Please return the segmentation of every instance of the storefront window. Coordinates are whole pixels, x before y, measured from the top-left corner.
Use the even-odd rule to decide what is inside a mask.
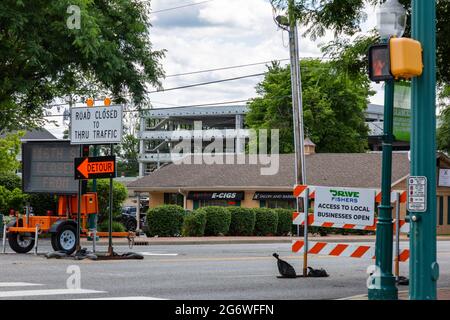
[[[165,193],[164,196],[164,204],[167,205],[177,205],[183,207],[184,205],[184,199],[183,195],[176,193]]]
[[[198,201],[194,201],[194,209],[205,207],[213,206],[226,207],[240,207],[241,205],[241,201],[219,200],[196,200]]]
[[[262,200],[261,203],[261,207],[264,207],[274,209],[280,208],[283,209],[295,209],[296,207],[296,205],[295,200]]]

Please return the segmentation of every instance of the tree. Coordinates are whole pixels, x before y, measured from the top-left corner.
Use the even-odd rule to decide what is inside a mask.
[[[2,138],[0,138],[0,174],[14,173],[19,166],[19,162],[17,160],[17,156],[20,151],[21,142],[20,141],[20,137],[23,136],[23,132],[13,134],[9,134]]]
[[[317,146],[317,152],[364,152],[367,147],[367,141],[368,129],[365,123],[364,111],[367,107],[369,94],[371,94],[369,80],[365,77],[351,77],[339,71],[334,63],[311,59],[301,61],[303,90],[305,133]],[[256,88],[260,97],[254,99],[249,103],[250,110],[246,119],[248,125],[254,129],[280,129],[280,153],[294,153],[293,136],[293,124],[292,113],[290,68],[274,63],[270,67],[264,79]]]
[[[134,177],[138,175],[139,171],[139,164],[138,160],[139,152],[139,140],[133,135],[129,134],[124,136],[121,146],[120,158],[121,158],[118,162],[118,174],[125,174],[125,176],[130,176]]]
[[[437,139],[438,149],[445,152],[450,153],[450,101],[449,103],[450,95],[450,86],[446,86],[441,92],[440,97],[440,101],[441,113],[439,118],[440,122],[440,125],[437,132]]]
[[[97,190],[99,206],[99,215],[98,220],[100,224],[109,217],[109,179],[98,179],[97,182]],[[128,195],[127,188],[122,184],[118,182],[114,181],[113,184],[113,217],[116,217],[120,215],[122,211],[122,206]],[[88,187],[92,190],[92,181],[89,181]]]
[[[302,29],[306,27],[304,36],[308,36],[314,39],[324,35],[327,30],[331,30],[335,33],[336,42],[341,44],[349,41],[342,36],[353,36],[359,32],[361,23],[367,18],[364,9],[366,5],[374,5],[385,2],[385,0],[295,0],[296,10],[296,16],[302,25]],[[437,28],[437,79],[440,84],[450,84],[450,55],[450,14],[450,1],[446,0],[436,0]],[[410,36],[411,32],[411,0],[398,0],[408,10],[408,21],[405,36]],[[286,9],[287,5],[287,0],[271,0],[272,5],[277,9]],[[378,36],[368,35],[374,43],[378,40]]]
[[[130,97],[136,105],[141,106],[146,100],[146,93],[150,85],[160,87],[159,79],[164,75],[159,61],[165,52],[153,50],[149,32],[151,26],[149,22],[150,1],[132,0],[37,0],[30,1],[12,0],[1,0],[0,5],[0,133],[18,129],[40,126],[44,124],[44,106],[58,97],[81,97],[99,92],[109,92],[116,102],[123,102]]]

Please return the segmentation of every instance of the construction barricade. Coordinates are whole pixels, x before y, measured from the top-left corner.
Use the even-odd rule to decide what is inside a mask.
[[[298,254],[303,254],[305,260],[309,254],[342,257],[356,258],[375,259],[375,244],[364,245],[343,243],[309,242],[307,232],[306,232],[303,240],[294,240],[292,243],[292,252]],[[395,269],[395,275],[399,277],[399,262],[403,262],[408,261],[410,252],[409,249],[400,249],[400,233],[408,234],[410,231],[410,225],[404,220],[400,220],[400,205],[406,203],[407,199],[407,195],[406,191],[393,191],[391,194],[391,203],[395,204],[394,232],[395,238],[395,251],[394,255]],[[308,226],[351,230],[376,231],[377,223],[376,217],[372,226],[343,223],[338,223],[335,221],[326,222],[322,221],[316,221],[314,213],[309,213],[306,220],[305,213],[294,212],[292,218],[293,225],[305,226],[308,231]],[[297,198],[302,197],[309,200],[314,201],[316,197],[316,190],[323,187],[307,186],[295,186],[293,195]],[[374,203],[381,203],[381,192],[378,190],[374,190]],[[309,208],[309,201],[305,207]],[[351,189],[349,188],[339,188],[342,189]]]

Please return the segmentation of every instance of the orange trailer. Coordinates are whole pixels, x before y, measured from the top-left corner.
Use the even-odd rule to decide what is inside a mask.
[[[51,233],[51,245],[55,251],[63,251],[68,254],[72,254],[76,250],[77,230],[78,196],[65,195],[58,198],[58,209],[57,216],[30,216],[28,215],[15,217],[7,226],[8,241],[11,248],[18,253],[26,253],[33,249],[35,242],[36,231],[38,234]],[[99,213],[97,193],[87,193],[82,196],[81,207],[81,236],[89,236],[89,231],[87,228],[88,215]],[[114,232],[113,237],[130,237],[130,232]],[[109,235],[108,231],[95,233],[100,237]]]

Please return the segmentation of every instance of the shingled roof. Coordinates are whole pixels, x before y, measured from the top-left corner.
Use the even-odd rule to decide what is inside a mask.
[[[272,176],[261,176],[261,168],[268,167],[263,165],[239,164],[229,165],[183,164],[179,165],[173,164],[162,168],[143,178],[129,184],[128,188],[138,191],[176,190],[180,189],[199,190],[227,190],[231,189],[260,190],[291,190],[295,183],[294,170],[294,154],[280,155],[280,165],[279,174]],[[317,186],[332,186],[370,188],[380,188],[381,184],[382,153],[344,154],[322,154],[306,155],[307,184]],[[393,157],[393,166],[392,183],[398,182],[409,174],[409,161],[407,152],[394,152]]]

